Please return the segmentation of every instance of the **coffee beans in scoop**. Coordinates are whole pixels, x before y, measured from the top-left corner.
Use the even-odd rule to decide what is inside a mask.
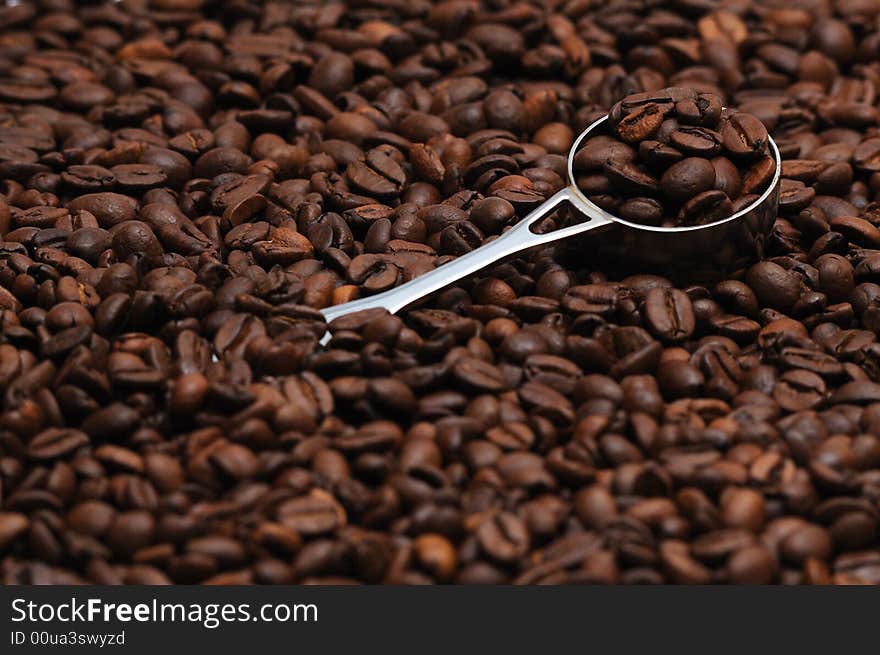
[[[587,140],[573,160],[578,186],[596,205],[628,221],[646,225],[669,227],[704,225],[725,219],[755,202],[772,181],[777,165],[769,152],[767,131],[761,120],[750,114],[724,108],[720,96],[682,87],[672,87],[658,91],[633,94],[617,102],[609,112],[604,132]]]

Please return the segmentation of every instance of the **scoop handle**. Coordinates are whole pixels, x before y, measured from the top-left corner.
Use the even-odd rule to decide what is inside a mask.
[[[590,211],[579,199],[570,187],[565,187],[546,200],[510,229],[494,240],[433,270],[423,274],[404,284],[384,292],[331,307],[321,310],[328,323],[334,319],[353,312],[374,308],[383,308],[393,313],[420,299],[478,271],[497,261],[526,249],[588,231],[613,222]],[[532,225],[547,215],[564,202],[568,202],[590,217],[589,221],[542,234],[535,234],[529,229]]]

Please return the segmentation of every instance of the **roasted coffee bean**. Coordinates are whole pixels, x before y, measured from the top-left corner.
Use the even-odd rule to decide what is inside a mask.
[[[653,288],[645,295],[645,320],[648,327],[652,332],[663,340],[672,342],[685,340],[693,334],[695,327],[695,319],[690,298],[683,292],[677,289],[659,288]]]
[[[652,140],[644,140],[639,145],[639,156],[648,166],[654,169],[663,169],[679,161],[683,158],[683,154],[678,150],[666,144]],[[597,137],[588,142],[589,145],[601,137]]]
[[[509,513],[502,513],[497,515],[485,518],[476,529],[475,533],[481,547],[490,557],[498,561],[506,563],[514,562],[526,554],[529,546],[529,535],[526,527],[519,518]]]
[[[648,225],[660,225],[663,219],[664,211],[662,204],[659,201],[652,198],[637,198],[626,199],[617,210],[617,214],[623,219],[637,223]]]
[[[804,369],[797,369],[786,372],[782,375],[774,388],[773,397],[783,409],[790,411],[798,411],[815,408],[823,402],[826,392],[826,386],[824,380],[816,374]]]
[[[764,153],[768,142],[767,130],[761,121],[754,116],[741,112],[735,112],[726,117],[722,122],[720,130],[724,146],[732,155],[752,158]]]
[[[112,188],[116,178],[112,171],[100,166],[78,165],[74,165],[67,168],[61,175],[61,182],[74,189],[85,192],[107,190]]]
[[[89,444],[89,438],[85,433],[74,429],[51,428],[34,436],[28,445],[27,451],[30,458],[38,460],[50,460],[71,455],[80,448]]]
[[[613,187],[623,193],[629,195],[649,195],[656,192],[658,188],[657,180],[632,164],[609,161],[604,165],[604,172]]]
[[[675,200],[684,201],[712,188],[715,184],[715,168],[707,159],[688,157],[669,167],[663,175],[660,182],[660,187],[664,194]]]
[[[727,570],[731,582],[737,584],[769,584],[773,582],[778,566],[772,554],[766,547],[759,545],[751,545],[735,551],[730,557],[727,563]]]
[[[641,142],[651,137],[656,133],[664,119],[664,114],[661,106],[654,103],[646,103],[635,108],[619,120],[614,127],[616,133],[624,142],[632,144]]]
[[[333,531],[345,525],[346,517],[343,507],[331,496],[325,492],[316,489],[307,496],[288,500],[278,507],[278,519],[281,524],[290,528],[302,536],[313,536]]]
[[[352,260],[348,272],[348,277],[351,282],[361,286],[369,292],[381,292],[395,285],[400,278],[400,270],[391,260],[379,255],[365,255],[359,256]]]
[[[27,533],[30,526],[30,522],[26,515],[18,512],[0,512],[0,548],[5,549]]]
[[[676,360],[672,360],[665,362],[661,362],[657,370],[658,385],[666,398],[694,397],[699,394],[705,381],[705,377],[697,367],[686,361]]]
[[[771,156],[763,156],[750,167],[742,177],[740,190],[744,194],[750,194],[757,195],[762,193],[769,185],[776,172],[776,162]]]
[[[363,192],[369,196],[384,199],[396,197],[400,192],[406,180],[405,174],[398,164],[389,156],[377,149],[369,151],[364,162],[356,161],[351,163],[346,170],[346,178],[354,189]]]
[[[734,213],[734,207],[727,195],[721,190],[709,190],[692,197],[682,207],[677,217],[681,225],[703,225],[721,220],[730,216]]]
[[[801,284],[797,277],[791,272],[772,262],[767,261],[756,264],[747,271],[746,281],[755,294],[760,304],[784,312],[789,311],[801,294]]]
[[[738,197],[742,189],[741,173],[729,158],[720,156],[710,160],[714,169],[715,177],[714,188],[726,193],[728,197],[734,199]]]
[[[671,111],[675,103],[689,99],[694,99],[698,96],[695,90],[683,87],[672,87],[654,91],[631,94],[621,99],[610,108],[609,115],[612,121],[616,122],[633,110],[647,104],[654,104],[665,113]]]
[[[629,146],[609,136],[600,135],[588,140],[578,152],[574,159],[575,169],[581,171],[590,171],[601,170],[606,162],[628,163],[634,161],[637,153]]]
[[[672,133],[669,138],[670,145],[686,155],[701,157],[713,157],[719,154],[722,148],[722,141],[720,136],[714,131],[707,128],[682,126]]]
[[[680,100],[675,104],[675,113],[678,119],[683,123],[701,125],[712,125],[716,124],[721,115],[722,110],[722,106],[720,98],[713,94],[703,93],[694,98],[688,98]]]
[[[880,171],[880,138],[874,137],[865,140],[858,144],[852,155],[853,163],[860,168],[869,171]]]

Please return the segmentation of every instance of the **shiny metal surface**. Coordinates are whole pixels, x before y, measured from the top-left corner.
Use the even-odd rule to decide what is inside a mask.
[[[592,231],[598,228],[615,226],[614,230],[603,236],[602,248],[623,257],[649,263],[657,267],[682,268],[697,272],[705,270],[719,274],[740,268],[760,258],[777,213],[781,167],[781,155],[772,137],[768,143],[776,162],[776,173],[767,190],[750,206],[724,220],[706,225],[671,228],[647,226],[629,222],[606,212],[591,202],[576,186],[573,170],[574,157],[584,139],[597,132],[607,119],[607,115],[592,124],[575,140],[568,157],[568,186],[556,193],[502,235],[477,249],[400,286],[378,294],[321,310],[328,323],[339,316],[370,308],[384,308],[393,313],[424,297],[476,272],[495,262],[529,248]],[[535,234],[530,227],[564,203],[568,202],[589,220],[544,234]]]

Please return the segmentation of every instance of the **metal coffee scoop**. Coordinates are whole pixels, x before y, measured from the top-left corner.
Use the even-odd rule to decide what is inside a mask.
[[[321,310],[328,323],[338,317],[365,309],[382,308],[394,313],[423,298],[504,258],[529,248],[581,234],[604,227],[617,227],[614,242],[626,256],[657,266],[709,268],[720,272],[734,270],[759,259],[777,214],[781,168],[781,156],[775,143],[770,137],[769,146],[776,163],[775,174],[767,189],[750,205],[725,219],[710,224],[679,227],[658,227],[634,223],[608,213],[590,201],[577,186],[573,172],[574,158],[584,140],[595,134],[609,117],[605,116],[592,124],[577,137],[569,153],[567,163],[568,185],[556,193],[497,238],[456,259],[393,289]],[[568,203],[590,220],[546,233],[536,234],[530,228],[564,202]],[[330,337],[328,332],[321,341],[326,344]]]

